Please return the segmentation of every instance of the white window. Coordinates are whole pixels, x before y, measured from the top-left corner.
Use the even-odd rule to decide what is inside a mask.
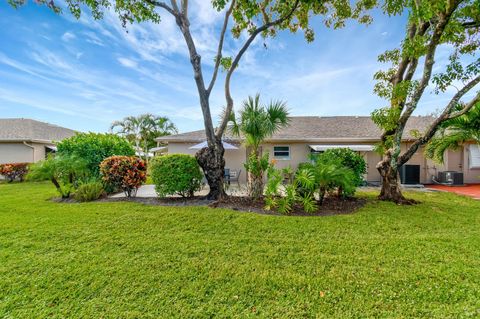
[[[479,168],[480,168],[480,145],[477,145],[473,144],[469,146],[470,164],[469,162],[470,169]]]
[[[274,157],[275,159],[286,160],[290,159],[290,147],[288,146],[274,146]]]

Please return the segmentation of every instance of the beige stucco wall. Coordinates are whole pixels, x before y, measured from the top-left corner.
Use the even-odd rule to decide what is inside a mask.
[[[34,162],[34,149],[28,146],[21,143],[0,143],[0,164],[15,163]]]
[[[432,176],[436,176],[439,171],[450,170],[463,171],[465,183],[476,183],[480,182],[480,169],[470,169],[468,164],[469,156],[467,147],[456,151],[450,151],[445,155],[445,164],[439,164],[424,157],[424,149],[420,148],[406,164],[420,165],[420,182],[427,184],[432,183]],[[267,143],[262,146],[262,152],[269,152],[271,160],[273,157],[273,146],[290,146],[290,159],[278,159],[275,164],[279,168],[290,167],[295,170],[300,163],[308,161],[310,151],[309,144],[315,144],[319,145],[322,143]],[[225,154],[226,166],[228,168],[242,171],[240,180],[243,184],[246,179],[245,170],[243,164],[246,160],[246,149],[240,145],[238,150],[226,150]],[[376,168],[376,164],[381,160],[381,156],[374,152],[361,152],[365,159],[367,164],[367,173],[365,177],[368,182],[380,182],[381,178]],[[194,155],[196,151],[187,149],[196,143],[169,143],[168,150],[169,153],[181,153]],[[406,150],[409,145],[408,143],[402,143],[402,153]],[[357,144],[373,144],[371,143],[354,143]],[[334,143],[338,145],[343,143]]]
[[[45,148],[47,144],[37,143],[12,143],[0,142],[0,164],[11,163],[27,163],[36,162],[45,159],[46,152]],[[48,144],[49,146],[53,146],[53,144]]]

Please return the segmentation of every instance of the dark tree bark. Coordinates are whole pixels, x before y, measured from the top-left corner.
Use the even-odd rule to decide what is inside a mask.
[[[208,183],[210,189],[206,199],[216,200],[221,199],[226,197],[226,194],[224,190],[224,171],[225,163],[223,155],[224,155],[224,150],[223,146],[222,141],[217,139],[214,147],[208,147],[202,149],[196,153],[196,158],[199,164],[203,170]]]

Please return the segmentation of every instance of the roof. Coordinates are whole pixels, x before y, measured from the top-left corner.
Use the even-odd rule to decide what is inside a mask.
[[[265,142],[293,141],[304,142],[327,141],[378,141],[381,135],[381,131],[371,119],[369,116],[335,116],[329,117],[307,116],[301,116],[297,117],[290,117],[290,125],[276,133]],[[426,130],[435,118],[431,116],[412,116],[407,123],[403,139],[410,140],[416,138],[412,135],[412,131],[416,130],[422,132]],[[160,137],[156,139],[161,142],[197,142],[206,140],[204,130],[199,130],[173,135]],[[223,140],[238,141],[240,139],[231,135],[227,130]]]
[[[51,124],[30,119],[18,118],[14,118],[10,119],[0,119],[0,141],[18,141],[39,142],[50,143],[63,140],[64,139],[73,136],[76,132],[70,129]]]

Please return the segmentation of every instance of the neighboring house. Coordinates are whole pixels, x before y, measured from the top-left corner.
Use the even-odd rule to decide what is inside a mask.
[[[0,119],[0,164],[11,163],[29,163],[36,162],[46,158],[47,154],[56,151],[55,143],[74,135],[75,131],[65,128],[47,123],[29,119],[17,118],[12,119]]]
[[[381,179],[375,165],[381,160],[381,156],[374,151],[374,145],[380,141],[381,132],[369,117],[357,116],[337,116],[331,117],[303,116],[301,117],[292,117],[289,127],[283,129],[266,141],[262,146],[262,151],[270,153],[270,158],[276,160],[276,166],[280,168],[290,166],[295,169],[299,163],[308,161],[310,154],[323,151],[330,148],[348,147],[364,156],[368,166],[365,178],[369,183],[379,183]],[[478,182],[480,172],[480,151],[477,145],[470,144],[455,151],[449,151],[445,158],[445,165],[440,165],[424,157],[422,147],[406,165],[414,165],[418,173],[418,183],[432,183],[432,176],[436,176],[439,171],[450,170],[463,172],[466,183]],[[198,150],[189,148],[205,140],[205,130],[200,130],[186,133],[156,138],[159,143],[168,143],[168,153],[176,153],[195,154]],[[237,170],[242,170],[241,181],[245,182],[245,170],[243,164],[246,160],[247,152],[240,139],[226,133],[224,141],[237,146],[238,149],[225,151],[226,168]],[[415,131],[422,132],[431,124],[434,118],[429,116],[418,116],[409,118],[403,138],[402,150],[406,150],[415,138]]]

